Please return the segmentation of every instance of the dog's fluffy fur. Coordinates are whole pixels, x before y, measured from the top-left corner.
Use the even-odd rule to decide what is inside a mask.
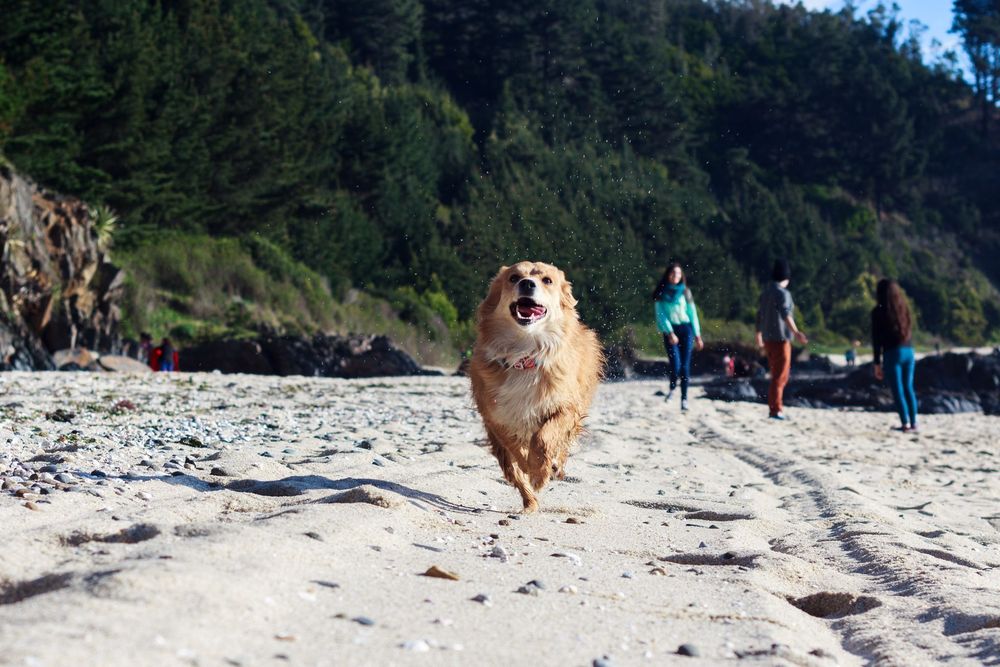
[[[473,396],[483,420],[489,443],[506,479],[520,491],[525,513],[538,510],[535,492],[541,490],[552,476],[562,480],[567,456],[579,433],[603,372],[603,355],[596,335],[579,321],[570,285],[561,269],[540,262],[521,262],[499,270],[477,312],[477,340],[469,368]],[[526,279],[535,285],[531,294]]]

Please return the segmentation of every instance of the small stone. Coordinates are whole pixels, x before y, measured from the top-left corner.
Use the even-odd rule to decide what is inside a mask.
[[[69,473],[60,473],[55,476],[55,480],[62,483],[67,484],[74,484],[78,482],[76,477]]]
[[[540,590],[545,590],[546,587],[542,581],[536,579],[528,582],[527,585],[529,586],[533,586]]]
[[[573,565],[580,566],[582,563],[582,559],[578,556],[574,554],[562,552],[556,552],[551,554],[552,557],[567,558]]]
[[[24,507],[30,510],[36,511],[40,511],[38,506],[32,501],[29,500],[24,503],[23,504]]]
[[[107,473],[101,470],[97,469],[94,469],[90,474],[94,477],[104,478],[109,477]]]
[[[654,575],[659,575],[664,576],[667,574],[665,569],[661,567],[653,567],[649,572],[649,574]]]
[[[485,594],[479,593],[470,600],[480,603],[487,607],[492,606],[492,600],[490,596]]]
[[[375,621],[370,618],[365,616],[358,616],[352,619],[352,620],[357,623],[364,626],[371,626],[375,625]]]
[[[657,494],[661,496],[666,495],[666,491],[662,489],[661,489],[659,490],[658,490]]]
[[[526,586],[528,585],[519,587],[516,591],[517,593],[522,594],[534,596],[538,596],[538,589],[533,586]]]
[[[459,576],[455,573],[445,570],[435,565],[433,565],[421,575],[434,578],[439,578],[456,581],[459,581]]]
[[[493,548],[490,554],[491,557],[499,559],[502,563],[506,563],[509,559],[509,554],[502,546],[498,545]]]
[[[362,449],[370,450],[373,448],[372,443],[368,440],[362,440],[355,443],[355,447]]]
[[[502,519],[498,521],[498,525],[505,526],[509,526],[511,522],[507,519]]]
[[[629,579],[633,578],[633,573],[630,571],[626,571],[621,574],[622,578],[626,578]]]
[[[373,459],[372,464],[381,467],[385,467],[386,464],[384,460],[380,458],[375,458],[377,459]]]
[[[152,500],[152,495],[149,493],[145,491],[140,491],[136,494],[139,499],[143,500],[148,501]]]
[[[426,652],[430,651],[430,646],[426,641],[421,639],[422,640],[410,640],[403,643],[399,646],[405,650],[416,652]]]
[[[604,657],[594,659],[592,662],[592,667],[613,667],[613,663],[614,664],[608,656],[602,656]]]
[[[227,477],[232,475],[224,469],[220,467],[213,467],[210,471],[210,475],[214,476],[218,476]]]
[[[698,548],[707,548],[708,545],[704,542],[703,541],[699,543]]]
[[[692,657],[696,657],[700,656],[700,653],[696,646],[686,643],[679,646],[676,652],[679,655],[687,656]]]
[[[570,524],[583,524],[584,522],[574,517],[568,517],[565,521],[565,523]]]

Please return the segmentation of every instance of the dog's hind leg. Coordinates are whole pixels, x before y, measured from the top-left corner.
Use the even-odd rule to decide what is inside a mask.
[[[487,433],[493,455],[495,456],[499,463],[505,479],[517,489],[522,498],[524,513],[530,513],[537,511],[538,505],[536,497],[532,491],[527,478],[514,454],[508,450],[494,433],[488,429]]]
[[[537,491],[544,487],[552,476],[561,479],[564,475],[564,467],[570,446],[582,430],[582,418],[575,410],[560,410],[546,420],[532,438],[527,464],[528,470],[533,488]]]

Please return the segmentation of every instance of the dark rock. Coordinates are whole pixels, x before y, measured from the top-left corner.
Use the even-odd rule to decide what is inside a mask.
[[[981,412],[992,415],[1000,414],[1000,370],[1000,355],[950,354],[926,357],[917,362],[914,382],[921,414],[949,414],[969,412]],[[859,407],[876,411],[895,412],[894,400],[888,385],[875,379],[870,362],[845,375],[804,373],[795,369],[785,390],[784,401],[788,406],[821,408],[840,407]],[[705,388],[707,397],[715,400],[760,402],[766,400],[769,382],[766,377],[747,380],[721,379],[708,383]]]
[[[217,341],[186,348],[180,352],[181,364],[187,371],[220,371],[224,373],[239,373],[357,378],[387,376],[440,375],[440,372],[422,369],[413,359],[384,336],[353,336],[349,337],[318,335],[310,339],[292,336],[267,336],[255,341]]]
[[[740,379],[724,378],[710,383],[704,386],[705,397],[714,400],[760,402],[766,400],[766,393],[762,396],[748,379]]]
[[[950,414],[974,412],[984,412],[983,407],[975,393],[963,394],[948,392],[941,392],[918,397],[918,413],[931,414]]]
[[[686,643],[679,646],[677,650],[677,654],[680,655],[692,657],[696,657],[700,656],[700,652],[697,647],[691,644]]]

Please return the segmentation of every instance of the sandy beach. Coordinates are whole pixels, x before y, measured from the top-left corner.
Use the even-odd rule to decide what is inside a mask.
[[[1000,420],[979,415],[924,416],[919,434],[895,434],[892,414],[792,408],[786,423],[768,421],[765,406],[694,400],[687,415],[655,395],[662,383],[632,382],[601,386],[581,449],[570,458],[566,478],[543,491],[540,514],[521,516],[519,498],[482,445],[483,434],[464,378],[396,378],[365,381],[189,374],[4,373],[0,403],[0,526],[0,665],[651,665],[674,664],[851,665],[1000,664]]]

